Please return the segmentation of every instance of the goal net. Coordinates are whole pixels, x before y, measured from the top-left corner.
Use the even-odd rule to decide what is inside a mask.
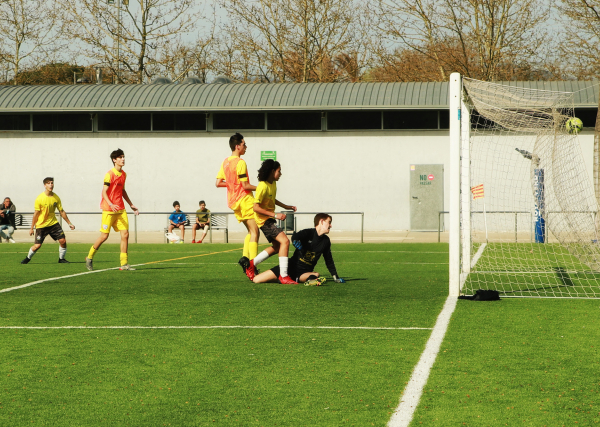
[[[498,290],[502,296],[537,297],[600,297],[600,248],[598,232],[598,206],[594,194],[592,177],[586,166],[577,133],[567,131],[574,115],[573,93],[531,89],[462,78],[462,121],[460,129],[460,183],[461,294],[472,295],[479,289]]]

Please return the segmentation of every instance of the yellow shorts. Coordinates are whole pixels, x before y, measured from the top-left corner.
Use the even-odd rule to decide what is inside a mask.
[[[100,231],[109,235],[111,226],[115,231],[127,230],[129,229],[128,218],[125,209],[117,212],[113,212],[103,211],[102,216],[102,222]]]
[[[251,219],[254,219],[254,214],[253,207],[255,202],[253,196],[248,195],[239,201],[234,205],[233,210],[237,220],[240,222]]]

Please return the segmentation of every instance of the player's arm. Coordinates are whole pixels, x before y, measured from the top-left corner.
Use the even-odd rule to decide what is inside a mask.
[[[34,234],[34,227],[37,222],[41,212],[40,210],[35,210],[32,220],[32,221],[29,234],[30,236]]]
[[[262,215],[271,217],[276,219],[283,220],[286,218],[286,215],[282,213],[278,213],[272,212],[261,207],[259,203],[255,203],[253,208],[254,212],[258,213]]]
[[[293,206],[284,204],[276,199],[275,202],[276,205],[288,210],[293,210],[295,213],[297,210],[296,206]]]
[[[293,232],[291,239],[293,246],[297,249],[304,255],[304,250],[307,246],[309,232],[311,235],[314,229],[305,229],[298,232]]]
[[[60,211],[60,216],[66,221],[72,231],[73,229],[74,231],[75,227],[71,222],[68,217],[65,211],[63,210]]]
[[[129,197],[124,187],[123,190],[123,198],[130,206],[133,211],[134,211],[135,215],[139,215],[139,211],[137,207],[134,206]]]
[[[225,187],[226,188],[227,186],[224,179],[220,178],[219,177],[216,181],[216,186],[217,188],[221,188]]]
[[[252,191],[256,190],[257,187],[253,185],[251,185],[247,180],[245,181],[240,181],[240,183],[244,190],[248,191]]]
[[[342,278],[337,275],[337,272],[333,258],[330,245],[324,250],[323,255],[324,259],[327,267],[335,282],[338,283],[345,283],[346,281]]]
[[[107,192],[110,185],[110,182],[105,182],[103,186],[102,195],[103,198],[109,206],[112,211],[114,212],[118,211],[118,207],[112,203],[112,202],[108,196]]]

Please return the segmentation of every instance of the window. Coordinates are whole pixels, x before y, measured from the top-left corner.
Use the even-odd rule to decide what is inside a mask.
[[[321,130],[321,112],[288,112],[284,113],[268,113],[267,118],[268,130]]]
[[[203,113],[153,113],[152,118],[152,129],[155,131],[202,131],[206,130],[206,115]]]
[[[596,119],[598,112],[597,108],[581,108],[575,109],[575,116],[582,120],[584,127],[595,128]]]
[[[381,129],[381,111],[368,111],[333,111],[327,113],[327,130],[358,130]]]
[[[104,114],[99,114],[98,121],[98,131],[151,131],[151,113],[106,113]]]
[[[438,129],[438,110],[397,110],[395,111],[384,111],[384,129]]]
[[[30,131],[30,114],[4,114],[0,116],[0,131]]]
[[[450,121],[450,115],[449,110],[440,110],[439,113],[439,121],[440,125],[439,128],[442,129],[449,129]]]
[[[41,131],[52,132],[56,131],[71,132],[91,132],[93,129],[93,121],[91,115],[88,113],[79,113],[75,114],[33,114],[33,131]]]
[[[261,129],[265,129],[265,114],[261,112],[257,113],[214,113],[213,118],[213,129],[232,130]]]

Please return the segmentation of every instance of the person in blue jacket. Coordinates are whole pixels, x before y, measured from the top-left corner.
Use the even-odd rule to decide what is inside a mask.
[[[180,205],[178,201],[174,201],[173,206],[175,210],[169,217],[168,233],[171,233],[174,228],[179,228],[181,231],[181,238],[178,243],[184,243],[185,226],[187,219],[186,215],[181,210]]]

